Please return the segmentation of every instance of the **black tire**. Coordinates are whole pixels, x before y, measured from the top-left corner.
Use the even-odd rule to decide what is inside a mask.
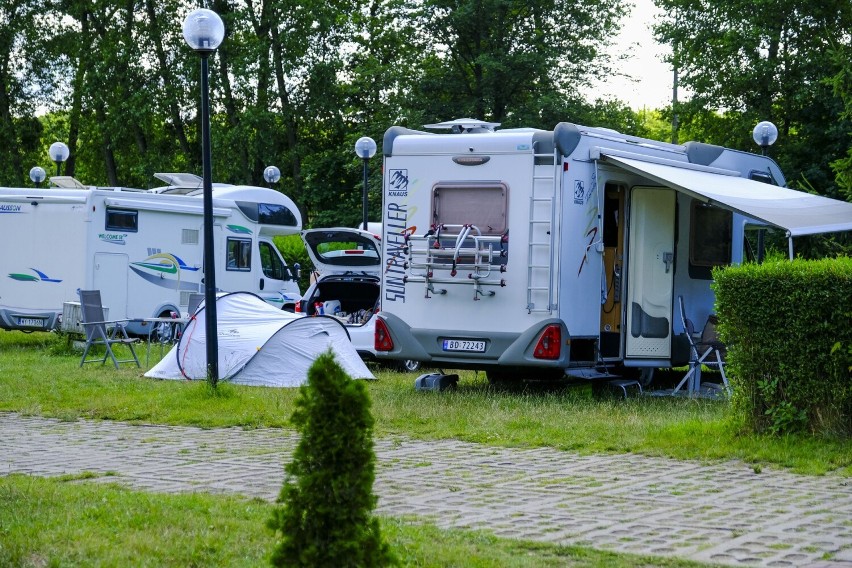
[[[486,370],[486,378],[489,384],[493,386],[500,386],[505,385],[517,377],[517,373],[503,370]]]
[[[485,375],[489,383],[504,383],[512,381],[547,382],[557,381],[565,377],[565,372],[561,369],[550,369],[531,367],[499,369],[485,371]]]
[[[654,368],[642,368],[639,374],[638,380],[643,388],[647,388],[653,383],[654,379]]]

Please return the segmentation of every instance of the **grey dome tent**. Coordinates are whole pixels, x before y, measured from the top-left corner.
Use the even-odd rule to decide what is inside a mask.
[[[348,375],[355,379],[375,379],[352,345],[344,325],[335,318],[323,316],[311,317],[282,311],[268,304],[258,296],[247,292],[235,292],[217,296],[218,363],[220,378],[236,384],[257,386],[296,387],[306,382],[308,369],[319,355],[331,349],[337,362]],[[146,377],[165,379],[206,379],[206,335],[205,310],[203,302],[185,328],[179,341],[161,361],[146,373]]]

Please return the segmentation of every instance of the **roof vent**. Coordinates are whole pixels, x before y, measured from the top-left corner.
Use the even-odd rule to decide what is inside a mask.
[[[495,128],[499,127],[501,123],[494,123],[468,118],[459,119],[433,124],[424,125],[424,128],[431,129],[449,129],[453,133],[479,133],[494,132]]]

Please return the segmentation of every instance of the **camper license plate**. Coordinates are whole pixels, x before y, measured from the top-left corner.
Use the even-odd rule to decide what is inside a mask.
[[[43,328],[46,320],[38,318],[18,318],[18,326],[34,327]]]
[[[481,340],[468,340],[446,339],[443,342],[443,351],[450,351],[479,352],[485,352],[486,342]]]

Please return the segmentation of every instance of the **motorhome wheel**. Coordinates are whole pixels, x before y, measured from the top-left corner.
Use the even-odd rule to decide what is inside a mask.
[[[421,369],[421,362],[414,360],[403,360],[398,363],[398,370],[402,372],[415,372]]]

